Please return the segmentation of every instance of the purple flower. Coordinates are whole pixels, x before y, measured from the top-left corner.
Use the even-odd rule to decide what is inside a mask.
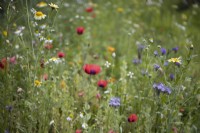
[[[154,68],[156,72],[160,67],[159,65],[155,64],[154,63]]]
[[[164,64],[164,66],[168,66],[169,62],[167,61],[165,61]]]
[[[13,108],[11,105],[8,105],[5,107],[7,111],[11,112]]]
[[[9,130],[7,128],[4,133],[9,133]]]
[[[169,78],[172,80],[170,81],[174,80],[175,77],[174,74],[171,73],[169,76]]]
[[[119,107],[120,105],[120,98],[118,97],[114,97],[112,98],[111,98],[109,102],[109,106],[115,107]]]
[[[171,89],[163,84],[164,83],[157,83],[159,84],[154,83],[153,86],[154,89],[157,90],[158,93],[163,92],[164,93],[171,94]]]
[[[172,52],[173,50],[176,54],[178,50],[178,47],[174,47],[173,49],[172,47]]]
[[[143,63],[142,62],[142,60],[138,59],[134,59],[133,62],[135,65]]]
[[[179,67],[180,67],[181,64],[179,62],[175,62],[175,65]]]
[[[157,56],[158,56],[158,51],[154,51],[154,55]]]
[[[165,48],[161,48],[161,54],[163,55],[167,54],[165,53],[167,52]]]

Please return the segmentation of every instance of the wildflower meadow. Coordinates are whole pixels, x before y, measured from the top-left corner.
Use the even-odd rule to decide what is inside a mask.
[[[199,57],[200,51],[200,9],[199,0],[77,0],[0,0],[0,133],[200,133],[200,61]]]

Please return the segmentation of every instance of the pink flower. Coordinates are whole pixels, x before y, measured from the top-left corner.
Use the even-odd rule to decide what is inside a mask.
[[[48,80],[48,74],[44,74],[43,77],[43,78],[45,81]]]
[[[14,56],[9,59],[9,60],[11,64],[16,64],[17,63],[16,60],[16,56]]]
[[[78,129],[77,129],[75,133],[82,133],[82,130]]]
[[[96,96],[97,99],[100,99],[101,97],[100,93],[97,93]]]

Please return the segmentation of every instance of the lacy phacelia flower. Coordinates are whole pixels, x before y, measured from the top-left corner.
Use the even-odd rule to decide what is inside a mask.
[[[34,86],[39,87],[41,86],[42,82],[38,81],[40,80],[35,80],[34,82]]]
[[[138,119],[137,115],[135,114],[131,114],[128,118],[128,122],[136,122]]]
[[[160,93],[161,92],[169,94],[171,94],[171,89],[163,84],[161,83],[157,83],[159,84],[154,83],[153,86],[153,88],[159,92]]]
[[[97,84],[98,84],[99,87],[104,88],[107,86],[107,81],[105,80],[99,80]]]
[[[36,13],[35,11],[34,18],[37,20],[45,19],[46,15],[41,12],[42,11],[37,11]]]
[[[48,4],[44,2],[40,2],[35,6],[42,8],[42,7],[46,7],[47,5]]]
[[[76,31],[78,35],[82,35],[83,34],[85,30],[84,27],[78,27],[76,30]]]
[[[112,97],[114,98],[111,98],[109,102],[109,106],[115,107],[119,107],[120,105],[120,98],[116,97]]]
[[[58,5],[52,3],[48,5],[52,8],[53,11],[55,8],[56,12],[59,7],[58,6]]]
[[[177,63],[181,64],[181,58],[179,57],[177,58],[172,58],[167,61],[169,62]]]
[[[95,75],[101,72],[101,70],[100,66],[93,64],[85,64],[83,67],[83,69],[86,73],[91,75]]]

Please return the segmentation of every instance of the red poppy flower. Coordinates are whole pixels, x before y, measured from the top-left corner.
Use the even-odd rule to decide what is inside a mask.
[[[101,70],[100,66],[93,64],[85,64],[83,67],[84,71],[88,74],[93,75],[95,75],[101,72]]]
[[[99,80],[98,82],[98,86],[102,88],[105,88],[107,85],[107,81],[105,80]]]
[[[58,52],[57,56],[60,58],[62,58],[66,55],[62,52]]]
[[[0,68],[3,69],[6,67],[7,63],[7,59],[5,58],[3,58],[0,62]]]
[[[138,118],[136,114],[131,114],[128,118],[128,122],[136,122]]]
[[[78,129],[77,129],[75,133],[82,133],[82,130]]]
[[[78,35],[82,35],[83,34],[85,29],[83,28],[85,27],[78,27],[76,30]]]
[[[93,12],[93,7],[87,7],[86,10],[86,12],[91,13],[89,12]]]

